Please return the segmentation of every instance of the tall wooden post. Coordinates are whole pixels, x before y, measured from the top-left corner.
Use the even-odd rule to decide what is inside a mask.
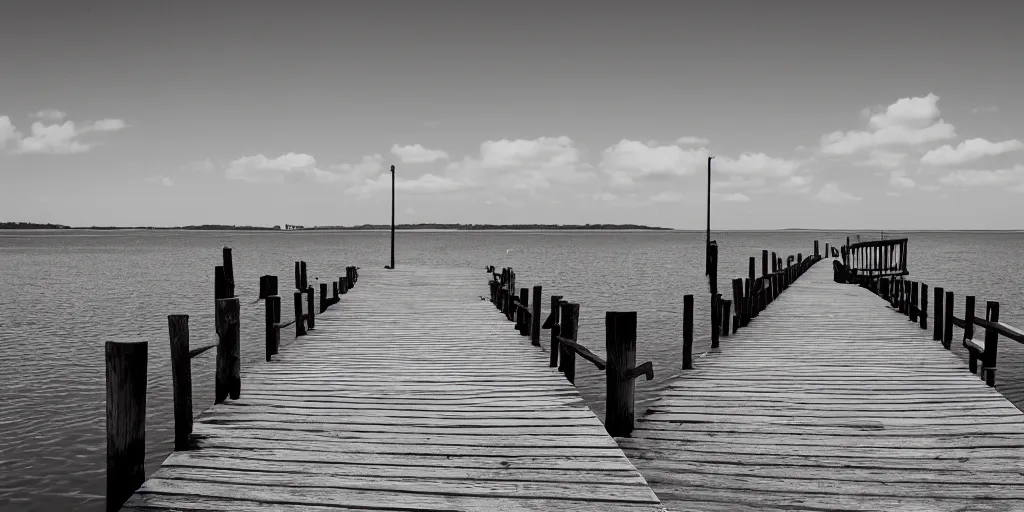
[[[327,309],[328,304],[327,289],[327,283],[320,283],[320,300],[319,311],[322,315]]]
[[[928,327],[927,323],[928,311],[928,285],[924,283],[921,283],[920,288],[920,297],[919,320],[921,329],[927,329]]]
[[[315,329],[315,319],[314,306],[315,300],[313,286],[308,286],[306,290],[307,298],[307,331]]]
[[[606,351],[607,355],[606,374],[606,410],[605,427],[610,436],[628,436],[634,428],[634,403],[635,379],[625,373],[636,366],[636,332],[637,316],[636,312],[606,312]]]
[[[917,322],[918,311],[919,307],[918,305],[919,283],[915,281],[911,283],[910,301],[908,309],[909,315],[909,320],[913,322]]]
[[[756,282],[756,272],[755,268],[756,264],[756,257],[749,257],[749,275],[748,298],[750,318],[757,317],[759,312],[758,308],[756,306],[755,289],[754,289]]]
[[[722,308],[721,321],[721,334],[728,337],[730,332],[731,318],[731,308],[732,300],[719,300]]]
[[[187,450],[189,437],[193,428],[192,405],[192,382],[190,365],[188,315],[168,315],[168,322],[170,341],[170,348],[173,397],[174,423],[175,430],[174,441],[175,450]]]
[[[945,293],[943,287],[936,287],[934,290],[934,297],[933,340],[938,341],[942,340],[944,320],[943,315],[944,306],[943,302],[944,294]]]
[[[303,292],[297,291],[293,293],[294,301],[294,308],[296,332],[296,338],[306,334],[305,323],[303,317]]]
[[[535,346],[540,346],[541,314],[541,298],[542,288],[539,284],[533,287],[533,294],[532,309],[530,331],[531,344]]]
[[[577,336],[579,304],[564,302],[560,304],[561,309],[560,316],[560,325],[561,337],[574,341],[577,341]],[[565,376],[570,383],[574,384],[575,376],[575,351],[566,347],[559,345],[559,361],[558,368]]]
[[[217,313],[220,318],[221,331],[219,333],[219,340],[216,350],[216,364],[215,403],[222,403],[229,395],[234,401],[240,397],[240,341],[239,318],[239,298],[228,298],[217,300]]]
[[[232,248],[224,246],[222,251],[222,255],[224,271],[226,282],[226,290],[227,294],[226,297],[235,297],[235,292],[234,290],[235,284],[233,271]]]
[[[964,339],[973,339],[974,335],[974,325],[973,321],[975,316],[975,296],[965,296],[965,302],[964,327]],[[977,374],[977,360],[973,355],[969,355],[969,370],[973,373]]]
[[[721,321],[719,316],[721,311],[720,300],[721,294],[715,294],[711,296],[710,306],[711,320],[711,348],[718,348],[720,343],[720,331]]]
[[[266,361],[271,361],[271,356],[275,354],[279,343],[280,329],[275,325],[279,321],[280,301],[280,297],[276,295],[271,295],[266,298],[265,303],[265,339]]]
[[[762,276],[768,275],[769,262],[768,261],[768,250],[763,249],[761,254],[762,270]]]
[[[683,328],[682,363],[682,370],[693,369],[692,360],[693,330],[693,319],[694,295],[684,295]]]
[[[998,345],[998,340],[999,334],[993,329],[985,329],[985,351],[983,355],[982,375],[986,383],[990,387],[994,387],[997,361]],[[986,316],[988,321],[994,323],[999,323],[999,303],[995,301],[988,301]]]
[[[706,275],[710,275],[711,255],[710,223],[711,205],[711,183],[712,179],[711,174],[711,162],[714,157],[709,155],[707,158],[707,172],[708,176],[707,197],[706,233]]]
[[[307,271],[306,261],[300,261],[301,281],[301,289],[304,290],[308,289]]]
[[[302,282],[302,278],[301,265],[299,261],[295,261],[295,281],[294,285],[296,290],[303,290]]]
[[[145,431],[148,342],[121,342],[107,341],[105,345],[106,379],[106,432],[107,438],[106,511],[117,511],[145,481]]]
[[[333,282],[332,283],[332,303],[336,303],[340,301],[339,290],[339,283],[335,281]]]
[[[216,266],[215,269],[214,289],[215,303],[215,332],[219,332],[220,328],[219,319],[216,315],[217,308],[216,303],[221,299],[229,297],[225,270],[223,266]]]
[[[554,324],[551,329],[551,334],[549,356],[549,367],[554,367],[558,366],[558,361],[560,350],[559,344],[557,338],[560,334],[559,320],[560,314],[560,307],[562,296],[553,294],[550,298],[550,309]]]
[[[743,280],[740,278],[736,278],[732,280],[733,297],[733,301],[735,305],[735,309],[738,322],[734,322],[734,327],[733,332],[735,332],[735,328],[743,324],[743,319],[745,315],[743,297]]]

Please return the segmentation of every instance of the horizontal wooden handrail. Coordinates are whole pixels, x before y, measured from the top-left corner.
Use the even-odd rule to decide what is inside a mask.
[[[1014,327],[1002,322],[992,322],[983,318],[975,317],[972,323],[987,330],[990,329],[994,330],[1001,335],[1011,339],[1020,343],[1024,343],[1024,332]]]
[[[607,364],[604,360],[573,340],[556,335],[556,339],[560,345],[567,347],[571,349],[585,359],[593,363],[600,370],[606,370]]]
[[[966,323],[964,319],[959,318],[955,316],[952,316],[951,319],[952,323],[956,326],[962,329],[966,328]]]
[[[273,324],[277,329],[285,328],[294,324],[297,320],[293,319],[286,322],[281,323],[281,322]]]
[[[648,361],[633,368],[628,369],[623,372],[623,377],[629,379],[635,379],[641,375],[645,375],[647,380],[649,381],[653,379],[654,375],[652,362]]]
[[[908,242],[909,238],[902,238],[900,239],[890,239],[866,241],[850,244],[849,247],[851,250],[866,247],[878,247],[903,244]]]
[[[189,350],[189,357],[190,359],[195,357],[217,346],[216,344],[211,344],[206,346],[193,349]]]

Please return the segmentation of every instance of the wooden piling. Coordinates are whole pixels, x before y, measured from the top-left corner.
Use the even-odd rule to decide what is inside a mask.
[[[314,306],[315,300],[313,288],[311,285],[306,288],[307,300],[307,331],[315,329],[315,319]]]
[[[268,285],[267,296],[278,295],[278,277],[274,275],[267,275],[267,281]]]
[[[332,282],[332,303],[336,303],[340,301],[339,290],[338,282]]]
[[[348,290],[347,281],[345,277],[339,277],[338,282],[339,294],[341,295],[346,294]]]
[[[771,256],[771,272],[774,273],[778,271],[777,258],[776,253],[772,251]]]
[[[928,285],[924,283],[920,283],[920,305],[918,313],[919,315],[919,320],[921,329],[927,330],[928,326],[927,320],[928,314]]]
[[[216,354],[215,403],[220,403],[229,396],[234,400],[238,399],[240,395],[240,341],[239,318],[239,298],[227,298],[218,300],[217,314],[220,319],[221,329]]]
[[[145,481],[145,431],[148,342],[121,342],[107,341],[105,345],[106,380],[106,432],[107,438],[106,511],[117,511]]]
[[[919,288],[919,283],[915,281],[911,282],[910,303],[908,308],[909,316],[909,320],[912,322],[917,322],[918,312],[919,308],[918,304]]]
[[[521,304],[523,308],[517,308],[515,312],[516,327],[520,335],[526,336],[528,334],[529,325],[527,321],[528,311],[529,292],[528,288],[522,287],[519,292],[519,304]]]
[[[975,296],[965,296],[964,332],[964,339],[973,339],[974,335],[975,300]],[[969,368],[972,374],[977,374],[977,360],[971,351],[969,351]]]
[[[579,304],[563,302],[560,306],[560,336],[573,341],[577,341],[577,337]],[[575,358],[576,354],[574,350],[560,345],[559,348],[559,361],[558,368],[565,376],[570,383],[574,384],[575,376]]]
[[[769,251],[763,248],[761,254],[762,272],[762,276],[768,275],[768,270],[769,266],[768,257]]]
[[[628,375],[627,371],[632,370],[636,364],[636,332],[637,316],[636,312],[606,312],[606,408],[605,427],[610,436],[628,436],[634,429],[634,404],[635,378]]]
[[[719,318],[720,308],[719,302],[720,294],[713,294],[710,299],[711,329],[711,348],[719,348],[720,339],[719,341],[720,334],[719,330],[721,322]]]
[[[987,386],[994,387],[995,383],[997,360],[999,333],[994,329],[985,329],[985,350],[983,356],[982,374]],[[986,319],[992,323],[999,323],[999,303],[995,301],[987,301]]]
[[[307,277],[307,266],[305,261],[300,261],[300,279],[301,289],[305,290],[309,287]]]
[[[944,291],[943,287],[935,287],[933,291],[934,296],[933,303],[933,340],[938,341],[942,341],[943,327],[944,322],[943,313],[943,305]]]
[[[562,296],[553,294],[550,298],[550,315],[552,315],[554,324],[551,330],[551,335],[549,351],[549,367],[557,367],[560,349],[557,339],[560,334],[560,329],[558,325],[559,321],[560,307]]]
[[[721,334],[728,337],[730,332],[731,318],[731,308],[732,300],[721,300],[720,302],[722,306],[721,323]]]
[[[743,319],[745,315],[743,297],[743,280],[740,278],[736,278],[732,280],[733,300],[735,307],[737,320],[739,324],[743,324]]]
[[[320,315],[326,311],[328,306],[327,287],[327,283],[320,283],[320,292],[319,311]]]
[[[216,303],[221,299],[229,297],[225,270],[223,266],[215,266],[214,292],[215,302],[215,332],[219,332],[220,328],[219,319],[216,315],[217,308]]]
[[[297,290],[294,294],[294,308],[296,332],[296,338],[306,334],[305,323],[303,317],[303,292]]]
[[[693,369],[692,360],[693,330],[693,319],[694,295],[684,295],[683,324],[682,370]]]
[[[275,325],[279,320],[277,317],[280,306],[280,297],[276,295],[272,295],[265,298],[265,339],[266,361],[271,361],[271,356],[276,354],[276,350],[279,343],[279,337],[280,329]]]
[[[813,245],[813,255],[815,259],[816,259],[820,258],[819,247],[819,242],[818,240],[814,240]]]
[[[541,316],[541,301],[542,287],[536,284],[533,288],[533,295],[530,331],[531,344],[534,346],[540,346]]]
[[[945,311],[943,321],[942,346],[949,350],[951,347],[953,327],[954,307],[954,293],[951,291],[945,291],[945,301],[944,305]]]
[[[301,290],[305,288],[302,285],[302,274],[301,265],[299,261],[295,261],[295,281],[294,285],[296,290]]]
[[[168,321],[170,348],[174,421],[174,450],[185,450],[188,446],[188,440],[193,428],[192,405],[192,386],[189,343],[188,315],[168,315]]]

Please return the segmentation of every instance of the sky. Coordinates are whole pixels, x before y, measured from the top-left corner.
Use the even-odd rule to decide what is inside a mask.
[[[348,225],[390,222],[390,166],[395,165],[398,223],[635,223],[683,229],[703,229],[707,196],[707,156],[712,156],[712,228],[717,229],[1024,229],[1024,2],[732,1],[700,2],[480,2],[424,1],[324,2],[93,2],[6,1],[0,17],[0,221],[50,222],[74,225]]]

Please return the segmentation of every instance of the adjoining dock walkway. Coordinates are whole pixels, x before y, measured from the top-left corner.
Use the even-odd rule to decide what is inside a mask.
[[[963,368],[965,363],[867,289],[833,282],[831,261],[827,259],[814,266],[743,330],[721,342],[721,348],[702,356],[641,415],[631,438],[618,438],[620,444],[669,510],[921,510],[1024,510],[1024,415],[1000,394]]]
[[[590,511],[663,510],[657,497],[564,376],[548,366],[548,354],[530,347],[481,296],[485,283],[479,271],[401,268],[394,270],[364,270],[358,292],[344,296],[342,303],[317,317],[315,330],[286,347],[270,362],[242,370],[241,399],[219,403],[202,414],[193,428],[197,449],[174,452],[125,505],[123,510],[533,510]],[[242,350],[256,350],[254,338],[244,334]]]

